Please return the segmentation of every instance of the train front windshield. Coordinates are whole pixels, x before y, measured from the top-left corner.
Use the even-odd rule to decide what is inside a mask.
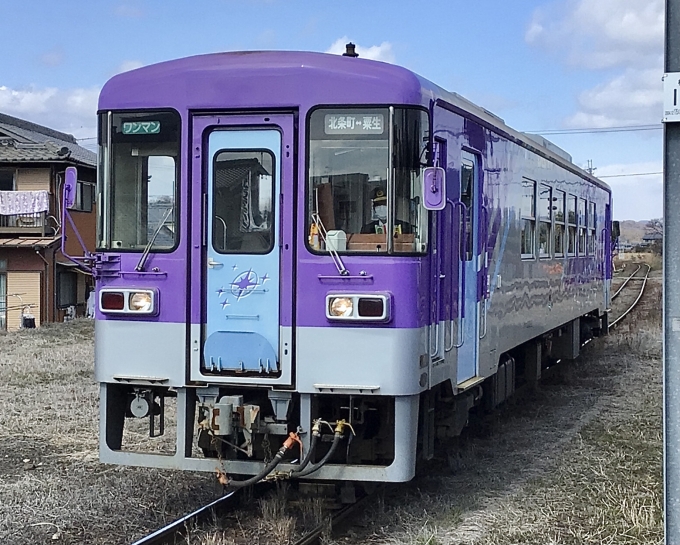
[[[105,249],[114,249],[122,251],[144,251],[147,246],[152,250],[168,250],[175,247],[178,236],[176,225],[177,212],[176,207],[180,141],[180,119],[176,112],[163,111],[138,113],[104,113],[100,115],[99,186],[99,222],[98,247]]]
[[[429,141],[429,123],[426,111],[413,108],[325,108],[312,111],[309,121],[308,219],[307,228],[310,249],[323,252],[332,249],[342,252],[419,253],[427,251],[427,214],[422,206],[421,183],[422,170],[425,166]]]

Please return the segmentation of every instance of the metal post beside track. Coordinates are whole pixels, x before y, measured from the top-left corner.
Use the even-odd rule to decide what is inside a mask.
[[[664,103],[664,221],[663,249],[664,293],[663,326],[664,360],[664,476],[665,544],[680,544],[680,281],[680,182],[680,29],[680,0],[666,0]]]

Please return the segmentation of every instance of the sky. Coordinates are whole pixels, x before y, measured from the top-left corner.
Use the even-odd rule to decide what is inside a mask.
[[[118,73],[165,60],[206,53],[241,50],[303,50],[340,54],[349,40],[356,43],[359,56],[401,65],[495,113],[516,130],[538,132],[571,154],[576,165],[596,167],[595,173],[613,188],[615,219],[645,220],[662,216],[662,100],[664,0],[467,0],[332,2],[325,0],[71,0],[65,3],[49,0],[29,0],[25,2],[2,2],[0,9],[0,33],[3,37],[3,53],[0,57],[0,111],[75,135],[83,146],[96,151],[96,113],[99,90],[108,79]]]

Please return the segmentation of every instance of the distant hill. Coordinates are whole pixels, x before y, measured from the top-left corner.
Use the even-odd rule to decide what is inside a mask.
[[[620,222],[621,239],[623,239],[634,245],[642,242],[642,237],[646,234],[645,230],[648,220],[639,221],[629,220],[624,220]]]

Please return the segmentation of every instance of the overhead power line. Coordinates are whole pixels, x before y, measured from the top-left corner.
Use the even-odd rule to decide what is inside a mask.
[[[626,177],[641,176],[660,175],[664,173],[662,172],[648,172],[646,173],[633,173],[629,174],[609,175],[599,175],[596,177],[601,178],[611,178]]]
[[[646,125],[634,125],[611,127],[589,127],[569,129],[550,129],[527,131],[522,131],[528,134],[553,135],[584,134],[612,133],[621,132],[639,132],[655,130],[662,130],[663,126],[660,124],[650,124]]]
[[[550,135],[586,134],[625,132],[634,132],[658,130],[662,130],[663,126],[660,124],[656,125],[635,125],[612,127],[592,127],[568,129],[547,129],[541,130],[521,131],[527,134]],[[91,137],[80,138],[76,139],[79,142],[90,140],[97,140],[96,136]]]

